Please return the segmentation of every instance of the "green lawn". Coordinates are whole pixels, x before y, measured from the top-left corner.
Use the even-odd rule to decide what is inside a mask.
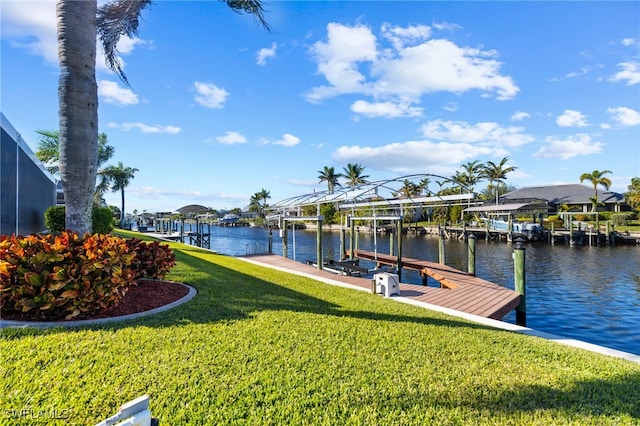
[[[115,413],[122,403],[148,393],[152,413],[164,426],[232,424],[421,425],[553,425],[640,425],[640,364],[603,356],[531,337],[493,329],[363,292],[336,287],[179,244],[172,244],[179,262],[168,278],[195,286],[199,293],[191,302],[167,312],[133,321],[78,329],[3,330],[0,343],[1,371],[0,425],[92,425]]]

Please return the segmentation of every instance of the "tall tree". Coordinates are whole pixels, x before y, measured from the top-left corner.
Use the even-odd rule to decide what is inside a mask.
[[[636,210],[640,210],[640,177],[635,177],[631,179],[631,183],[628,187],[628,191],[625,195],[625,199],[630,206]]]
[[[96,37],[100,37],[108,66],[128,85],[127,79],[118,58],[117,44],[121,36],[137,36],[139,18],[142,10],[151,4],[151,0],[113,0],[106,3],[98,10],[97,0],[58,0],[56,9],[57,19],[57,34],[60,75],[58,89],[59,105],[60,159],[60,175],[65,192],[66,212],[65,216],[66,228],[83,234],[92,230],[91,211],[97,171],[98,133],[98,108],[97,87],[95,75]],[[262,0],[223,0],[234,12],[251,14],[263,27],[270,30],[264,18]]]
[[[598,171],[600,170],[595,170],[590,173],[583,173],[580,177],[580,181],[581,183],[586,180],[590,181],[592,183],[594,190],[594,197],[591,199],[592,203],[592,212],[596,211],[598,203],[598,194],[597,189],[598,185],[603,186],[607,191],[612,183],[610,179],[604,176],[606,174],[611,174],[612,172],[608,170]]]
[[[324,182],[323,181],[327,183],[329,193],[333,193],[336,187],[340,186],[339,179],[344,175],[335,172],[335,168],[333,167],[324,166],[324,168],[322,171],[318,171],[319,175],[318,178],[320,182]]]
[[[269,207],[267,202],[270,197],[271,199],[270,192],[263,188],[260,191],[251,196],[250,200],[249,209],[251,211],[257,212],[261,218],[265,216],[265,210]]]
[[[113,192],[121,191],[121,227],[124,227],[125,217],[125,188],[130,184],[130,180],[134,178],[135,173],[139,171],[137,168],[125,167],[122,162],[118,162],[118,166],[109,166],[104,169],[103,172],[107,179]]]
[[[65,227],[82,234],[91,232],[92,226],[91,215],[97,171],[98,137],[98,107],[97,86],[95,76],[97,28],[96,24],[97,0],[80,1],[68,0],[58,0],[56,11],[57,17],[57,34],[60,71],[58,91],[59,103],[59,141],[60,145],[59,168],[65,199]]]
[[[343,168],[343,177],[345,177],[347,185],[351,187],[355,187],[361,184],[367,183],[368,175],[363,175],[365,167],[359,164],[354,164],[348,163],[346,167]]]
[[[49,172],[54,175],[59,175],[60,143],[58,130],[37,130],[38,138],[38,148],[34,155],[44,164]],[[116,148],[108,144],[108,136],[104,133],[98,133],[98,153],[97,162],[98,168],[112,158]]]
[[[474,192],[475,185],[479,183],[482,178],[483,165],[476,160],[476,161],[469,162],[462,164],[462,168],[466,177],[466,184],[470,191]]]
[[[499,203],[500,188],[500,184],[506,179],[506,175],[511,172],[515,171],[517,168],[513,166],[506,166],[506,164],[510,158],[505,156],[499,163],[495,163],[491,161],[489,161],[483,166],[482,177],[486,178],[489,182],[490,187],[495,187],[496,205]]]
[[[424,193],[427,194],[430,192],[429,189],[429,185],[431,182],[429,178],[427,177],[425,177],[419,182],[420,194]]]

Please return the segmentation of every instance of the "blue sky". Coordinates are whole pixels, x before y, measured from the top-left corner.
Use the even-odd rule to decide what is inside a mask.
[[[140,169],[126,191],[127,210],[171,211],[190,203],[225,209],[247,206],[250,196],[264,188],[271,192],[271,202],[326,188],[318,179],[318,171],[329,165],[340,171],[348,163],[360,163],[373,181],[417,173],[451,176],[467,161],[498,162],[507,155],[517,170],[508,175],[507,183],[516,187],[579,182],[582,172],[611,169],[612,191],[625,192],[632,177],[640,176],[640,2],[528,2],[274,1],[265,3],[266,17],[274,31],[266,32],[249,16],[235,14],[220,1],[157,1],[144,12],[138,39],[121,41],[120,50],[131,87],[126,86],[98,60],[100,132],[105,132],[116,153],[111,161]],[[37,145],[36,129],[57,129],[57,58],[55,30],[55,1],[1,0],[1,110],[35,152]],[[119,193],[106,196],[108,204],[120,205]]]

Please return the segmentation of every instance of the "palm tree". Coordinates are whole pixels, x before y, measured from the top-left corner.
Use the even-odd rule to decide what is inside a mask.
[[[461,166],[466,176],[466,185],[472,193],[476,184],[477,185],[482,178],[483,165],[477,161],[467,162]]]
[[[59,130],[38,130],[35,132],[39,135],[38,148],[34,155],[44,164],[49,172],[53,175],[59,175],[60,143]],[[98,149],[97,166],[99,167],[111,159],[115,152],[115,148],[108,144],[108,137],[106,133],[98,133]]]
[[[135,173],[139,171],[137,168],[125,167],[122,162],[118,162],[118,166],[109,166],[104,169],[102,173],[107,177],[108,182],[110,182],[112,192],[120,190],[121,192],[121,227],[124,227],[125,217],[125,194],[124,189],[130,184],[130,180],[134,178]]]
[[[429,193],[429,189],[428,187],[431,182],[429,178],[425,177],[420,181],[418,185],[420,190],[420,194],[424,193],[428,194]]]
[[[411,198],[420,195],[421,191],[421,186],[416,184],[406,179],[403,182],[403,186],[399,190],[399,194],[406,198]]]
[[[631,179],[631,183],[628,187],[628,191],[625,195],[625,199],[630,206],[636,210],[640,209],[640,177],[635,177]]]
[[[351,187],[355,187],[361,184],[367,183],[368,175],[363,175],[365,167],[361,165],[357,164],[353,164],[349,163],[346,167],[343,168],[344,173],[341,175],[346,178],[347,185]]]
[[[260,217],[264,217],[266,208],[268,207],[267,201],[270,197],[270,192],[263,188],[258,192],[251,196],[250,201],[249,210],[252,211],[258,212]]]
[[[451,179],[454,183],[458,184],[458,193],[462,195],[462,190],[463,188],[467,188],[468,184],[468,178],[467,174],[459,171],[456,171],[455,175],[451,177]]]
[[[65,197],[65,227],[81,234],[90,232],[92,227],[91,213],[97,172],[98,134],[98,109],[97,86],[95,76],[96,50],[96,27],[97,1],[59,0],[56,8],[57,20],[58,50],[60,72],[58,92],[59,96],[59,136],[60,148],[59,169]]]
[[[483,166],[482,173],[482,177],[486,178],[489,182],[489,187],[494,187],[496,195],[496,206],[499,202],[499,193],[500,183],[506,179],[506,175],[511,172],[515,171],[518,167],[511,166],[505,167],[506,163],[509,161],[509,157],[505,157],[497,164],[489,161]]]
[[[608,170],[598,171],[600,170],[595,170],[591,173],[584,173],[580,176],[580,180],[581,184],[585,179],[591,182],[593,186],[594,190],[594,196],[595,197],[591,198],[592,204],[592,212],[596,212],[598,201],[598,194],[597,189],[598,185],[603,186],[607,191],[612,183],[610,179],[603,176],[606,174],[611,174],[612,172]]]
[[[151,4],[151,0],[111,0],[98,9],[96,0],[57,0],[57,25],[58,53],[60,65],[60,74],[58,90],[59,106],[60,175],[64,189],[66,207],[65,228],[84,234],[92,229],[91,213],[94,189],[97,174],[98,132],[98,102],[95,72],[96,48],[96,36],[100,37],[108,66],[127,84],[127,80],[117,56],[117,44],[122,34],[131,37],[137,35],[139,18],[142,10]],[[266,30],[270,29],[263,16],[262,0],[224,0],[233,11],[251,14]]]
[[[322,171],[318,171],[319,175],[318,178],[320,183],[324,181],[327,183],[329,193],[333,193],[336,186],[341,186],[338,179],[344,176],[340,173],[336,173],[334,167],[323,166],[325,167]]]

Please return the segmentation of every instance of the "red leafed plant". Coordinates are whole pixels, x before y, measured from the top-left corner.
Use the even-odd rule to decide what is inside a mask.
[[[129,285],[133,283],[138,274],[131,264],[136,255],[130,252],[124,239],[106,234],[86,234],[81,238],[75,233],[68,231],[58,235],[0,236],[0,308],[2,313],[19,314],[22,318],[29,319],[51,320],[81,318],[104,311],[120,302]]]
[[[126,241],[129,251],[136,254],[136,257],[133,259],[132,266],[138,273],[137,278],[163,279],[166,275],[175,265],[175,255],[168,245],[156,241],[148,243],[137,238],[133,238]]]

